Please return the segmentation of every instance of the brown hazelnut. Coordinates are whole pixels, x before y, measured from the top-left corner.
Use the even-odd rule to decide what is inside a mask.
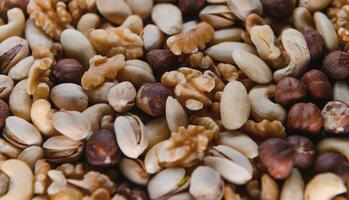
[[[314,104],[312,103],[298,103],[291,107],[290,112],[289,110],[287,124],[288,128],[295,131],[299,131],[303,133],[309,133],[314,134],[319,133],[323,125],[320,109]]]
[[[172,96],[173,95],[171,90],[160,83],[149,83],[142,85],[137,94],[136,100],[136,104],[138,108],[139,108],[146,113],[153,116],[159,116],[163,115],[165,111],[166,101],[168,96]]]
[[[348,78],[349,74],[349,54],[345,52],[341,51],[333,51],[326,56],[323,63],[323,67],[324,71],[331,79],[338,80],[342,80]]]
[[[7,103],[4,101],[0,99],[0,129],[4,129],[3,128],[5,124],[5,121],[8,116],[10,116],[10,109]]]
[[[259,154],[261,162],[267,167],[269,174],[273,177],[277,179],[283,179],[287,177],[288,177],[292,170],[294,165],[294,158],[295,152],[291,144],[285,140],[276,138],[272,138],[263,142],[260,146],[260,154]]]
[[[152,66],[153,70],[157,77],[161,77],[165,72],[170,71],[176,68],[178,63],[177,62],[177,56],[173,54],[170,50],[162,49],[156,49],[147,53],[146,58],[147,62]]]
[[[189,15],[193,16],[193,15],[197,14],[204,5],[205,4],[205,0],[179,0],[179,2],[178,4],[180,9],[184,15]]]
[[[310,52],[311,60],[310,59],[310,64],[314,65],[316,64],[320,64],[323,58],[326,48],[325,43],[323,38],[318,31],[315,30],[310,28],[311,29],[309,29],[302,31],[304,37],[307,43],[308,48]]]
[[[304,83],[295,78],[291,77],[285,77],[277,83],[275,94],[275,101],[285,107],[289,107],[294,104],[303,101],[306,95],[306,92]]]
[[[273,18],[278,19],[286,19],[290,17],[296,5],[296,0],[261,0],[262,6],[263,4],[263,9],[267,15]]]
[[[68,83],[73,83],[80,84],[82,76],[84,72],[84,68],[77,60],[73,59],[62,59],[57,62],[55,66],[54,73],[55,76],[59,82]]]
[[[327,132],[338,134],[344,134],[349,133],[349,106],[342,102],[338,101],[329,101],[325,106],[321,112],[322,118],[323,118],[324,128]]]
[[[307,94],[311,96],[313,99],[321,101],[331,99],[333,95],[333,92],[332,87],[326,75],[322,72],[314,69],[314,70],[309,71],[304,74],[301,80],[304,82],[306,88]]]
[[[107,167],[115,165],[120,161],[121,154],[117,145],[115,134],[113,132],[104,129],[94,133],[89,139],[86,144],[85,151],[87,162],[94,166],[103,167]]]
[[[7,20],[7,11],[13,8],[17,7],[21,9],[25,12],[27,10],[27,6],[29,2],[29,0],[1,0],[0,3],[0,17],[4,18],[3,19]]]
[[[314,144],[307,138],[306,137],[298,136],[294,135],[296,136],[291,136],[287,138],[287,140],[293,147],[295,151],[294,159],[295,163],[296,166],[300,168],[307,168],[311,166],[314,162],[315,156]]]
[[[126,183],[123,183],[119,185],[116,190],[116,195],[120,196],[120,199],[138,200],[148,200],[149,198],[147,196],[146,192],[136,187],[132,186],[131,185]],[[118,199],[117,197],[116,199]]]
[[[325,153],[321,153],[316,159],[314,166],[316,173],[321,173],[330,172],[337,173],[338,169],[338,166],[342,165],[343,163],[347,162],[345,157],[342,155],[338,153],[332,152],[323,152]]]

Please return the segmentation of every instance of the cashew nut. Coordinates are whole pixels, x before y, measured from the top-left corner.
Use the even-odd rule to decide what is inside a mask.
[[[0,170],[3,172],[9,177],[10,181],[9,187],[7,192],[3,197],[2,195],[1,200],[26,200],[30,199],[33,195],[33,174],[31,170],[28,166],[27,164],[22,161],[15,159],[11,159],[4,162],[0,165]]]
[[[280,200],[303,200],[304,188],[304,182],[300,173],[297,169],[293,169],[292,173],[286,180],[283,185],[281,193]]]
[[[262,121],[262,120],[266,119],[270,121],[277,120],[282,122],[285,120],[287,112],[285,110],[281,105],[273,102],[269,99],[274,95],[275,91],[275,85],[268,85],[264,86],[260,85],[261,86],[256,86],[250,90],[249,95],[249,99],[251,103],[251,113],[254,118],[258,121]]]
[[[334,197],[347,191],[347,189],[342,179],[338,176],[332,173],[325,173],[317,175],[306,185],[304,196],[304,200],[330,200]]]
[[[274,72],[274,81],[278,81],[287,76],[293,76],[298,77],[303,74],[303,73],[307,68],[308,64],[310,60],[310,53],[305,39],[302,33],[298,31],[295,29],[290,28],[282,32],[282,44],[286,52],[289,56],[290,61],[287,67],[278,70]]]
[[[9,106],[11,111],[14,116],[17,116],[26,120],[29,121],[31,120],[31,110],[32,100],[30,96],[27,92],[27,83],[28,83],[27,79],[25,79],[16,84],[11,93],[9,97]]]
[[[31,119],[33,123],[40,131],[44,136],[49,137],[57,134],[58,133],[54,128],[52,122],[52,116],[56,111],[57,110],[51,108],[51,104],[46,100],[44,99],[40,99],[33,102],[31,109]]]
[[[79,21],[77,25],[77,30],[84,34],[87,37],[89,37],[90,32],[95,29],[99,27],[101,23],[101,19],[100,18],[97,14],[93,13],[88,13],[84,15],[79,19]]]
[[[12,36],[21,36],[23,33],[25,26],[25,18],[24,14],[22,10],[18,8],[12,8],[14,9],[10,9],[7,13],[8,21],[9,22],[5,25],[0,26],[0,42]]]
[[[94,132],[100,129],[100,122],[103,116],[108,115],[113,115],[115,114],[113,109],[109,104],[101,103],[100,104],[96,104],[85,109],[82,113],[90,122],[91,124],[91,128],[92,132]]]
[[[349,160],[349,139],[345,138],[327,138],[322,140],[318,143],[317,148],[318,150],[323,152],[324,151],[332,151],[341,153],[344,156]]]

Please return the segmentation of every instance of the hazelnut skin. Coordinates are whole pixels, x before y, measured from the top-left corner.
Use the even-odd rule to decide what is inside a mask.
[[[316,173],[321,173],[330,172],[338,174],[345,182],[349,182],[349,164],[344,156],[338,153],[332,152],[324,152],[319,155],[316,160],[315,163],[314,170],[315,168]]]
[[[138,91],[136,99],[136,103],[137,107],[146,113],[152,116],[156,116],[157,117],[163,115],[165,111],[166,103],[168,96],[173,96],[172,90],[164,86],[160,83],[148,83],[143,85],[142,85],[140,89]]]
[[[94,166],[103,167],[108,167],[116,165],[120,160],[121,158],[121,154],[119,149],[117,145],[115,134],[108,130],[104,129],[96,132],[90,137],[86,144],[85,151],[87,162]]]
[[[293,168],[294,164],[294,158],[295,152],[292,145],[284,139],[272,138],[263,142],[260,146],[260,159],[262,163],[266,166],[270,175],[276,179],[283,179],[289,176]]]
[[[142,190],[131,185],[127,183],[123,183],[119,185],[116,190],[116,194],[120,195],[121,196],[125,198],[123,199],[137,200],[148,200],[147,194]],[[124,198],[120,198],[122,199]]]
[[[333,93],[332,87],[326,75],[322,72],[314,69],[314,70],[309,71],[304,74],[301,80],[304,82],[306,88],[307,94],[311,96],[313,99],[321,101],[326,100],[332,99]]]
[[[199,12],[202,7],[204,6],[205,2],[205,0],[179,0],[179,2],[178,4],[180,9],[184,15],[194,15],[198,12]]]
[[[305,133],[309,133],[314,134],[319,133],[323,125],[323,123],[320,109],[314,104],[312,103],[298,103],[291,107],[290,111],[289,109],[287,124],[288,128],[295,131],[299,131]]]
[[[315,30],[310,28],[311,29],[309,29],[302,31],[302,33],[307,43],[308,49],[309,49],[311,58],[310,63],[311,65],[320,64],[323,58],[326,48],[325,43],[323,38],[318,31]]]
[[[4,129],[2,128],[4,127],[6,118],[10,116],[10,109],[7,103],[4,101],[0,99],[0,129]]]
[[[291,77],[285,77],[277,83],[275,94],[275,101],[285,107],[289,107],[294,104],[302,101],[305,99],[306,93],[305,87],[304,83],[295,78]]]
[[[294,9],[296,5],[296,1],[294,0],[261,0],[262,6],[263,4],[263,9],[267,15],[273,18],[278,19],[285,19],[289,18],[292,14],[293,10]]]
[[[314,145],[308,138],[300,136],[298,136],[294,135],[296,136],[291,136],[287,138],[287,141],[292,145],[295,150],[295,158],[294,156],[295,161],[295,165],[299,167],[300,168],[307,168],[311,166],[314,162],[315,158],[315,154]]]
[[[151,50],[151,51],[147,53],[146,58],[147,62],[151,65],[153,70],[157,77],[161,77],[165,72],[170,71],[176,68],[178,63],[177,60],[178,60],[176,55],[173,54],[170,50],[162,49],[154,49],[156,50]]]
[[[77,60],[73,59],[61,59],[56,63],[54,71],[54,74],[58,81],[64,83],[71,83],[80,84],[81,80],[82,77],[84,72],[84,68]]]
[[[341,51],[333,51],[326,56],[323,63],[323,69],[324,71],[331,79],[336,80],[341,80],[345,79],[349,77],[349,54],[345,52]]]

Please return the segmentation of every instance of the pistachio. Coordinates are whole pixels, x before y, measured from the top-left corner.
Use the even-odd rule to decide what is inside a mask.
[[[136,90],[132,83],[126,81],[118,84],[117,84],[110,89],[108,94],[107,96],[109,104],[113,107],[115,111],[120,112],[125,112],[131,110],[135,104],[136,94]]]
[[[188,118],[186,113],[184,109],[180,103],[174,98],[170,96],[169,96],[166,101],[166,106],[165,110],[167,123],[169,128],[171,132],[174,132],[178,130],[178,128],[182,126],[185,127],[188,125]]]
[[[158,118],[148,122],[145,124],[146,132],[148,140],[148,150],[152,148],[155,145],[164,140],[169,138],[170,136],[170,131],[165,118]]]
[[[68,83],[64,83],[54,87],[51,91],[50,96],[53,102],[57,107],[61,109],[70,110],[83,111],[88,105],[88,98],[81,86],[80,86],[76,84]]]
[[[25,39],[15,36],[7,39],[0,43],[0,66],[1,72],[7,74],[13,66],[19,62],[19,61],[28,56],[29,52],[29,49],[27,41]]]
[[[150,175],[145,171],[143,162],[140,160],[135,160],[127,158],[123,158],[120,162],[119,167],[124,176],[125,176],[131,181],[139,185],[146,185],[148,182],[150,178]]]
[[[235,18],[235,17],[232,11],[225,5],[209,5],[200,11],[199,16],[201,20],[206,22],[211,25],[215,28],[218,29],[222,28],[226,28],[234,24]]]
[[[34,62],[34,60],[33,56],[28,56],[20,61],[15,65],[11,68],[8,74],[8,76],[12,79],[16,81],[19,81],[27,78],[29,74],[30,69]]]
[[[111,21],[117,24],[121,24],[132,12],[130,6],[124,1],[126,0],[96,0],[96,4],[99,12],[106,18]]]

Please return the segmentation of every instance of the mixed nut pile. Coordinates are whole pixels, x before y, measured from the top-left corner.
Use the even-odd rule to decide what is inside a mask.
[[[2,132],[0,139],[0,200],[209,200],[349,200],[349,0],[0,0],[0,128]]]

